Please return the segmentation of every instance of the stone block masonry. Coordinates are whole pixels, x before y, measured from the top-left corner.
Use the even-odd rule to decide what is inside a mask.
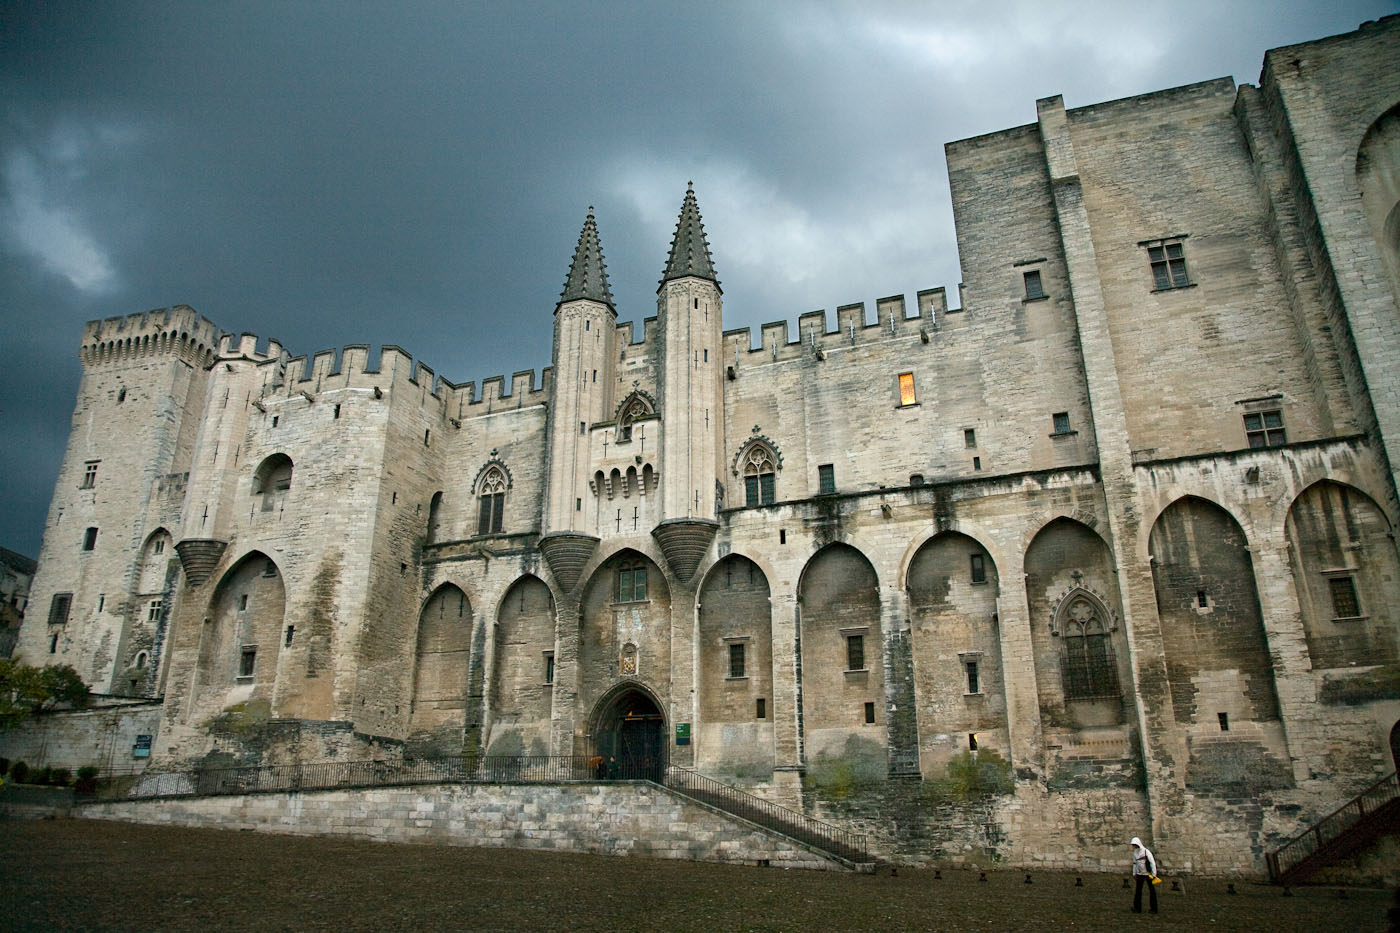
[[[610,784],[530,785],[446,785],[174,799],[111,801],[75,808],[76,817],[164,825],[202,826],[299,835],[345,835],[381,841],[545,850],[749,864],[820,870],[845,870],[848,866],[783,838],[641,781]]]

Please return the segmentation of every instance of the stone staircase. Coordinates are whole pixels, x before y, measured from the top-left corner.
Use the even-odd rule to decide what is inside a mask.
[[[1383,835],[1400,830],[1400,771],[1385,777],[1266,856],[1271,882],[1286,886],[1301,883],[1317,871],[1362,849]]]

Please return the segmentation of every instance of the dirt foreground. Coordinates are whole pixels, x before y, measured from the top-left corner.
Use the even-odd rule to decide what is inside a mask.
[[[871,876],[615,857],[384,843],[75,820],[0,823],[3,869],[0,881],[0,930],[505,930],[826,931],[959,930],[1155,930],[1386,931],[1391,892],[1302,887],[1285,899],[1277,888],[1239,882],[1230,896],[1223,881],[1182,880],[1179,893],[1162,884],[1161,914],[1133,916],[1121,876],[1091,875],[1044,873],[993,871],[980,883],[977,872],[903,869]]]

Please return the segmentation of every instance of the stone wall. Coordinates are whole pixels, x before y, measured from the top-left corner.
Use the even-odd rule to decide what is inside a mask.
[[[616,784],[545,785],[455,785],[96,803],[84,806],[74,814],[86,818],[170,825],[209,826],[302,835],[347,835],[383,841],[532,849],[770,865],[791,868],[843,870],[844,864],[649,784],[628,782]]]
[[[104,771],[143,771],[150,762],[150,757],[136,758],[133,753],[138,735],[158,736],[161,722],[161,705],[157,700],[128,706],[120,706],[74,711],[41,712],[17,729],[0,731],[0,756],[15,761],[25,761],[31,768],[64,767],[75,773],[79,767],[95,766]]]

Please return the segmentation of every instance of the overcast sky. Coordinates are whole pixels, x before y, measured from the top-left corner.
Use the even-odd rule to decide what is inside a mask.
[[[752,326],[822,308],[943,285],[953,294],[960,278],[943,155],[944,142],[1033,122],[1036,99],[1062,93],[1069,108],[1227,75],[1256,83],[1265,49],[1343,32],[1397,9],[1384,2],[1080,2],[424,3],[52,3],[0,2],[0,545],[36,557],[81,374],[76,352],[84,321],[188,303],[224,330],[278,338],[296,355],[349,343],[398,344],[456,383],[549,365],[552,315],[587,208],[594,206],[621,321],[655,314],[655,292],[687,181],[693,180],[725,296],[725,327]]]

